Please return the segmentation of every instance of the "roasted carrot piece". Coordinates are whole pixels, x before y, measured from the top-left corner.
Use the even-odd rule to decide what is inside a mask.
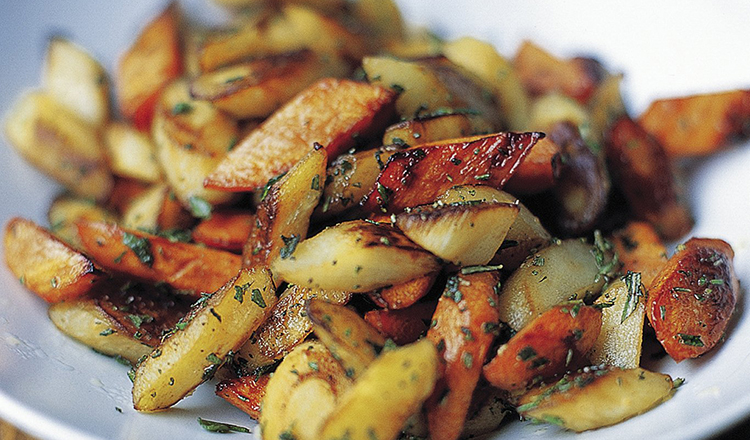
[[[249,415],[256,420],[260,419],[261,405],[262,401],[265,395],[266,387],[270,378],[270,374],[245,376],[220,382],[216,388],[216,394]]]
[[[214,248],[230,251],[241,251],[250,234],[254,219],[254,215],[248,212],[236,210],[216,210],[212,212],[211,217],[200,222],[193,230],[192,236],[195,241]]]
[[[122,115],[131,120],[137,128],[144,131],[149,129],[157,99],[162,88],[169,82],[183,73],[183,57],[180,40],[179,27],[179,11],[176,3],[172,2],[165,10],[144,28],[134,43],[124,54],[119,63],[116,78],[116,89]]]
[[[677,252],[672,256],[651,284],[648,306],[646,312],[657,338],[670,356],[677,362],[702,355],[715,346],[721,339],[734,310],[739,284],[733,265],[734,252],[729,244],[719,239],[692,238],[683,245],[678,246]]]
[[[601,329],[601,310],[588,306],[579,301],[559,305],[542,314],[511,338],[508,343],[500,347],[496,355],[484,368],[484,377],[494,386],[512,392],[522,391],[539,379],[547,379],[563,373],[578,364],[595,342]]]
[[[668,156],[673,157],[698,156],[710,154],[718,150],[734,137],[750,135],[749,125],[750,119],[750,90],[736,90],[724,92],[689,96],[654,101],[638,120],[646,131],[657,139],[663,146]]]
[[[103,267],[113,272],[127,274],[137,278],[153,282],[163,282],[178,290],[182,290],[195,297],[199,297],[202,292],[215,292],[239,272],[241,265],[241,257],[231,253],[186,243],[172,242],[167,239],[140,232],[125,230],[114,224],[81,221],[77,223],[79,234],[87,255]]]
[[[496,289],[499,278],[497,271],[476,273],[456,276],[449,279],[443,294],[439,299],[433,318],[432,326],[428,331],[427,336],[437,347],[445,369],[432,394],[425,404],[430,435],[433,440],[457,439],[461,433],[474,392],[482,372],[482,366],[495,336],[499,323],[499,314],[496,306],[498,298]]]
[[[399,212],[405,208],[434,202],[437,197],[453,186],[468,184],[480,184],[501,188],[513,174],[532,146],[544,135],[540,133],[514,133],[510,132],[464,138],[422,145],[397,152],[391,156],[380,174],[374,187],[363,202],[365,211],[390,213]]]
[[[427,294],[432,287],[438,274],[436,273],[431,273],[400,284],[377,290],[369,294],[370,299],[379,306],[388,309],[399,309],[406,308],[412,305]]]
[[[5,226],[4,243],[5,260],[8,267],[24,286],[49,303],[75,299],[88,293],[102,277],[103,273],[97,269],[91,260],[55,237],[48,231],[29,220],[17,217],[10,220]]]
[[[553,187],[557,181],[562,163],[562,155],[561,148],[548,137],[539,140],[531,149],[526,157],[521,163],[516,171],[508,181],[505,190],[516,195],[540,193]]]
[[[610,131],[605,147],[606,156],[614,182],[620,187],[634,215],[638,218],[652,223],[660,235],[668,240],[674,240],[686,234],[692,228],[693,222],[689,209],[679,196],[676,184],[673,177],[670,160],[661,144],[647,133],[639,124],[624,115],[615,122]]]
[[[621,230],[615,231],[611,240],[618,258],[623,264],[622,272],[641,272],[641,279],[644,286],[648,289],[655,277],[666,263],[668,259],[666,248],[652,226],[648,223],[635,221],[628,224]]]
[[[433,302],[421,302],[406,308],[394,310],[374,310],[366,312],[364,316],[365,321],[374,327],[384,336],[391,339],[398,345],[404,345],[415,341],[428,330],[428,325],[435,309],[436,304]]]

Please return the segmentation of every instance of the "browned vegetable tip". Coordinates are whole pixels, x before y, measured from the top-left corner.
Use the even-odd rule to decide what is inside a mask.
[[[248,212],[239,210],[216,210],[211,213],[211,217],[200,222],[192,231],[192,237],[195,242],[204,244],[210,247],[230,251],[241,251],[248,238],[255,219],[254,215]]]
[[[247,414],[256,421],[260,419],[262,405],[262,401],[265,396],[266,387],[270,378],[270,374],[245,376],[220,382],[216,388],[216,394],[224,399]]]
[[[615,231],[611,240],[618,258],[623,265],[622,272],[640,272],[643,285],[648,289],[654,279],[668,260],[667,250],[651,224],[644,222],[635,221],[628,224],[622,229]]]
[[[733,262],[734,252],[729,244],[719,239],[692,238],[683,245],[678,246],[677,252],[672,256],[654,280],[650,288],[647,315],[659,341],[671,357],[678,362],[685,359],[698,357],[712,349],[721,339],[734,310],[739,287],[739,282],[734,272]]]
[[[437,271],[400,284],[383,288],[369,293],[368,295],[373,302],[379,306],[388,309],[395,310],[409,307],[427,294],[432,287],[437,276]]]
[[[372,310],[365,313],[364,316],[365,321],[375,328],[382,335],[392,340],[399,345],[404,345],[416,341],[428,330],[428,326],[434,312],[436,304],[434,301],[428,301],[415,304],[406,308],[390,310]]]

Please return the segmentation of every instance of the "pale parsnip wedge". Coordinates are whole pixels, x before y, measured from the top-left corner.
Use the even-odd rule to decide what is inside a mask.
[[[312,300],[307,303],[306,312],[313,324],[313,330],[318,337],[341,363],[348,377],[357,378],[371,364],[382,350],[386,342],[382,335],[355,312],[343,306],[332,304],[318,300]]]
[[[226,192],[204,188],[203,182],[206,177],[226,155],[229,150],[236,144],[239,134],[236,121],[217,109],[207,102],[194,100],[190,97],[187,80],[178,80],[167,86],[162,93],[156,107],[153,119],[152,134],[156,146],[158,159],[168,183],[181,203],[187,207],[199,200],[215,205],[230,202],[235,196]]]
[[[326,420],[316,438],[324,440],[338,439],[344,437],[354,440],[370,440],[374,438],[386,440],[397,438],[407,419],[418,411],[422,404],[431,393],[439,375],[439,366],[437,350],[430,340],[423,339],[415,343],[383,352],[358,379],[350,390],[340,397],[336,406]]]
[[[95,126],[102,126],[109,118],[110,107],[109,96],[109,82],[106,71],[99,62],[83,49],[63,38],[52,38],[49,43],[47,50],[46,64],[43,73],[43,85],[45,89],[56,101],[74,111],[79,117]]]
[[[306,303],[315,298],[335,304],[345,304],[350,299],[351,294],[340,291],[306,289],[295,285],[290,285],[279,297],[268,318],[242,347],[235,357],[237,366],[249,372],[261,367],[269,365],[282,358],[303,341],[312,331],[313,325],[305,309]]]
[[[443,140],[492,133],[492,127],[487,121],[478,115],[459,113],[447,114],[407,120],[391,126],[384,132],[383,145],[398,145],[406,147]]]
[[[113,179],[108,167],[98,132],[96,128],[59,103],[49,94],[42,92],[31,92],[20,99],[9,112],[5,122],[5,130],[12,146],[33,165],[65,186],[77,195],[103,201],[110,193],[113,186]]]
[[[104,130],[104,137],[112,172],[118,176],[135,179],[141,181],[153,183],[160,181],[162,177],[162,172],[156,157],[155,148],[149,136],[127,124],[119,122],[114,122],[107,125]]]
[[[323,422],[336,406],[341,395],[352,387],[352,379],[346,376],[342,367],[324,345],[317,341],[309,341],[297,347],[285,357],[268,382],[259,421],[264,439],[281,439],[318,440],[317,434]]]
[[[103,274],[89,258],[53,236],[49,231],[29,220],[17,217],[12,219],[5,225],[4,238],[4,253],[7,266],[22,285],[46,301],[51,303],[78,298],[90,292],[97,281],[102,280]]]
[[[553,92],[542,96],[534,100],[530,108],[530,114],[527,129],[532,129],[547,132],[549,132],[556,123],[563,122],[569,122],[576,126],[580,131],[581,137],[585,140],[588,145],[599,146],[601,142],[601,136],[592,130],[591,123],[591,117],[587,108],[572,98],[556,92]]]
[[[520,212],[518,205],[511,203],[487,202],[457,202],[459,203],[425,205],[408,210],[396,216],[396,225],[413,241],[442,259],[461,266],[483,265],[488,263],[499,249],[509,229]]]
[[[565,376],[555,384],[532,390],[521,398],[517,410],[523,417],[554,424],[573,431],[580,432],[612,425],[649,410],[667,400],[672,396],[674,388],[672,380],[668,375],[648,371],[640,368],[623,370],[618,368],[610,368],[602,369],[588,368],[569,376]]]
[[[243,344],[265,319],[276,302],[275,289],[270,274],[266,269],[242,269],[237,276],[203,302],[184,321],[184,328],[178,328],[159,345],[138,367],[135,373],[133,387],[133,400],[135,409],[141,411],[154,411],[167,408],[176,403],[201,383],[211,378],[214,371],[225,361],[228,354],[238,349]]]
[[[600,333],[588,355],[593,365],[606,365],[626,369],[635,368],[640,365],[641,352],[643,340],[643,328],[647,302],[645,291],[641,282],[640,273],[629,272],[623,279],[613,282],[602,294],[595,303],[602,306],[602,324]]]
[[[516,269],[531,253],[542,249],[551,243],[552,237],[534,214],[514,196],[506,192],[485,185],[462,185],[451,188],[438,198],[438,201],[448,204],[474,201],[515,203],[519,208],[519,213],[509,230],[494,262],[502,264],[504,270],[512,271]]]
[[[75,249],[82,249],[82,245],[75,222],[81,219],[92,221],[110,222],[114,223],[118,220],[118,216],[113,212],[89,199],[75,197],[68,195],[63,195],[55,198],[49,208],[47,214],[47,218],[50,225],[50,230],[55,236]]]
[[[442,49],[445,56],[454,63],[469,71],[487,83],[498,100],[501,113],[510,130],[521,130],[526,127],[529,114],[530,100],[511,62],[498,53],[496,49],[490,44],[471,37],[465,37],[445,43]]]
[[[315,236],[300,242],[286,258],[276,258],[270,265],[275,276],[281,280],[307,287],[328,290],[341,290],[353,292],[367,292],[382,287],[401,283],[438,270],[440,266],[437,258],[412,242],[401,233],[389,225],[371,223],[361,219],[337,224],[324,230]]]
[[[239,119],[248,118],[265,118],[298,93],[320,78],[345,76],[350,68],[338,57],[320,54],[307,49],[271,55],[206,73],[192,80],[190,88],[191,94],[196,99],[209,101],[222,110]]]
[[[243,265],[248,266],[258,265],[267,266],[280,255],[287,257],[299,241],[306,238],[311,215],[318,202],[324,186],[327,155],[323,148],[314,148],[295,165],[282,177],[271,185],[263,194],[263,198],[256,212],[255,224],[243,249]]]
[[[603,246],[596,246],[577,239],[570,239],[555,243],[528,257],[504,284],[498,305],[500,309],[500,319],[516,331],[521,329],[535,318],[559,303],[567,300],[580,299],[599,293],[606,280],[607,276],[617,269],[617,263]]]
[[[79,299],[77,300],[60,302],[51,305],[48,311],[49,318],[61,332],[101,353],[111,356],[120,356],[134,364],[140,359],[150,353],[153,348],[133,338],[128,334],[116,331],[117,323],[113,320],[91,299]]]
[[[193,218],[175,198],[174,194],[165,182],[154,185],[133,199],[124,210],[122,214],[121,225],[126,228],[152,232],[152,233],[185,228],[192,224]]]

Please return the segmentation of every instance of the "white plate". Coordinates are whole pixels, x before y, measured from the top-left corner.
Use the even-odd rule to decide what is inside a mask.
[[[750,4],[741,0],[720,2],[690,2],[690,9],[679,0],[622,2],[580,1],[469,1],[402,0],[404,15],[412,22],[432,25],[441,35],[452,37],[469,34],[494,42],[503,54],[512,55],[521,39],[532,39],[560,56],[587,54],[598,56],[610,69],[625,72],[624,94],[634,114],[638,114],[656,97],[734,88],[750,88],[750,28],[746,25]],[[136,414],[131,405],[127,368],[84,347],[60,334],[46,318],[46,304],[22,289],[3,264],[0,275],[0,416],[39,437],[57,439],[217,438],[201,429],[196,421],[197,416],[250,426],[248,417],[213,395],[212,386],[204,386],[172,410],[156,415]],[[576,436],[551,427],[514,422],[497,433],[498,438],[547,438],[610,439],[652,437],[683,439],[709,437],[750,414],[750,349],[750,318],[744,313],[745,301],[741,298],[725,342],[704,358],[678,364],[666,359],[648,366],[688,380],[674,398],[653,411],[616,426]],[[161,6],[147,0],[25,1],[4,2],[0,16],[0,114],[4,114],[22,90],[38,86],[46,39],[53,34],[65,35],[88,49],[110,69],[139,29]],[[697,221],[694,235],[725,238],[735,247],[737,272],[746,285],[750,282],[750,182],[750,145],[744,144],[695,164],[688,183]],[[11,216],[20,215],[44,223],[47,205],[59,188],[22,161],[4,141],[0,148],[0,220],[4,224]],[[218,20],[223,16],[217,8],[191,0],[184,7],[193,16]]]

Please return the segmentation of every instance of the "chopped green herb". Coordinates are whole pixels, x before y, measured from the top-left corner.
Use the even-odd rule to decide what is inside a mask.
[[[251,300],[261,308],[265,308],[267,306],[260,290],[256,288],[252,290],[251,296]]]
[[[644,296],[643,291],[643,286],[641,282],[641,273],[628,271],[624,278],[627,290],[627,295],[622,312],[620,323],[623,323],[636,309],[642,296]]]
[[[260,197],[261,203],[266,198],[272,186],[277,182],[283,177],[284,177],[286,173],[282,173],[276,176],[275,176],[268,180],[261,193],[261,199]]]
[[[679,333],[677,335],[681,343],[685,345],[699,347],[705,346],[700,336],[701,335],[694,335]]]
[[[489,180],[490,176],[490,174],[488,173],[484,173],[486,174],[476,175],[473,177],[477,180],[484,181]]]
[[[471,266],[463,267],[460,272],[463,275],[467,275],[477,273],[487,272],[492,271],[499,270],[503,268],[502,264],[498,265],[483,265]]]
[[[99,333],[100,336],[108,336],[112,334],[116,333],[114,329],[110,328],[108,328]]]
[[[467,369],[468,369],[472,368],[473,364],[473,356],[472,354],[468,352],[464,352],[461,357],[462,362]]]
[[[200,197],[196,196],[191,196],[188,200],[190,210],[192,215],[197,218],[203,219],[207,219],[211,217],[212,209],[212,205],[204,199]]]
[[[122,243],[131,249],[136,255],[142,263],[150,267],[152,266],[154,259],[151,250],[151,242],[146,238],[137,236],[127,232],[123,232],[122,239]]]
[[[311,182],[311,189],[314,190],[319,190],[320,188],[320,175],[316,174],[313,178]]]
[[[319,371],[319,367],[317,362],[311,361],[310,362],[309,360],[308,365],[313,371]]]
[[[252,283],[246,283],[242,285],[234,285],[235,293],[234,297],[239,303],[243,303],[244,297],[244,295],[250,287],[251,287]]]
[[[184,102],[182,102],[175,104],[175,105],[172,109],[172,113],[173,115],[177,115],[189,113],[192,109],[192,106],[188,103]]]
[[[199,416],[198,421],[201,427],[210,432],[221,433],[239,432],[240,433],[250,433],[250,430],[248,428],[236,425],[202,419]]]
[[[283,259],[289,258],[295,250],[300,240],[300,235],[294,234],[290,237],[286,237],[281,235],[282,242],[283,240],[284,246],[280,250],[279,256]]]

